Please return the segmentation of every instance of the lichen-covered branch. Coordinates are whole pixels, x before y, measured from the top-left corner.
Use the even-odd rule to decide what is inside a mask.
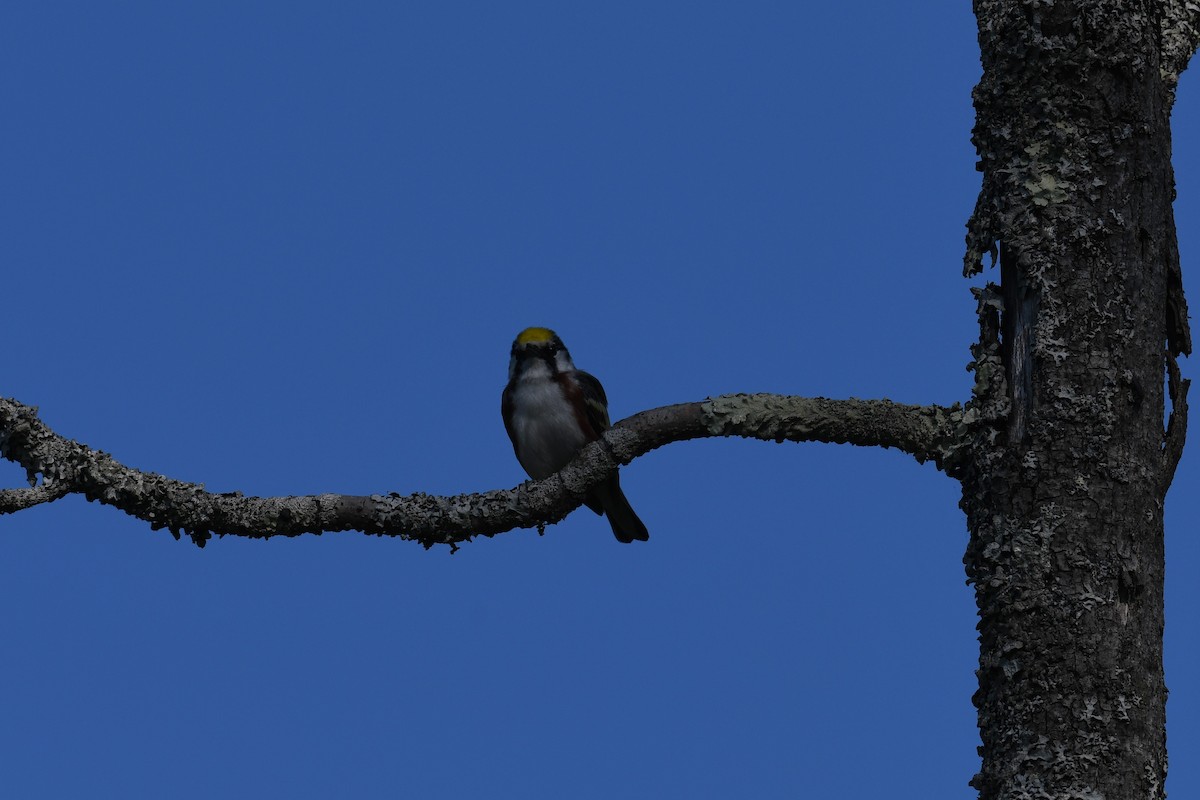
[[[26,488],[6,489],[0,489],[0,514],[12,513],[38,505],[54,501],[70,493],[69,488],[58,484],[51,486],[45,484]]]
[[[895,448],[914,456],[919,462],[934,461],[940,469],[950,469],[959,456],[962,437],[962,411],[957,404],[951,407],[906,405],[884,400],[837,400],[765,394],[723,396],[699,403],[708,436],[740,436],[775,441],[812,441]]]
[[[185,533],[201,546],[213,535],[238,535],[258,538],[349,530],[414,539],[425,545],[454,544],[478,535],[489,536],[515,528],[557,521],[580,505],[586,493],[619,466],[670,442],[717,436],[739,436],[778,441],[820,441],[895,448],[948,469],[961,450],[962,412],[956,407],[902,405],[885,400],[834,400],[762,394],[728,396],[648,410],[617,423],[600,441],[588,446],[569,466],[546,480],[526,483],[511,490],[441,497],[422,494],[354,496],[330,494],[263,498],[207,491],[203,486],[127,467],[107,454],[56,434],[40,420],[35,409],[10,399],[0,399],[0,455],[23,466],[32,475],[43,475],[47,492],[78,493],[179,535]],[[0,513],[21,510],[16,498],[10,506],[0,506]]]

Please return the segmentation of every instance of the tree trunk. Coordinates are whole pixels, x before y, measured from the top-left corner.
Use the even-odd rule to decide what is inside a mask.
[[[1162,32],[1170,4],[1158,2],[976,0],[984,74],[975,92],[977,123],[974,134],[984,178],[979,203],[969,226],[967,273],[978,272],[983,254],[999,252],[1001,285],[979,289],[981,337],[975,351],[976,388],[968,413],[974,445],[961,478],[971,539],[964,560],[979,608],[980,688],[975,696],[984,763],[972,783],[984,798],[1162,798],[1166,770],[1163,662],[1163,500],[1182,446],[1186,384],[1172,379],[1174,421],[1164,442],[1164,369],[1174,369],[1174,355],[1190,351],[1172,212],[1174,192],[1169,118],[1176,72],[1167,68]]]

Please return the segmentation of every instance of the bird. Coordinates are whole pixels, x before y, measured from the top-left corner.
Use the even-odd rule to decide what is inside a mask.
[[[567,465],[586,444],[597,439],[610,425],[606,394],[600,382],[592,375],[576,368],[566,347],[555,332],[546,327],[529,327],[519,333],[512,345],[508,379],[502,395],[502,416],[517,459],[528,475],[535,480],[547,478]],[[583,503],[594,512],[606,516],[617,540],[623,543],[648,540],[648,531],[631,506],[620,487],[618,473],[614,472],[607,480],[589,491]]]

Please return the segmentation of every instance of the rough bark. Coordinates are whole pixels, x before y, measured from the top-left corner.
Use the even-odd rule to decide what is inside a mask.
[[[705,437],[738,436],[778,441],[816,441],[896,448],[949,470],[958,462],[965,431],[960,408],[903,405],[884,400],[834,400],[761,394],[728,396],[645,411],[620,422],[559,473],[543,481],[529,482],[511,490],[443,497],[422,494],[355,496],[331,494],[272,498],[248,497],[238,492],[213,493],[198,485],[127,467],[109,455],[56,434],[39,419],[36,410],[11,399],[0,399],[0,455],[24,466],[32,484],[40,474],[44,483],[29,489],[0,491],[0,514],[14,512],[73,493],[114,506],[156,528],[169,528],[178,539],[182,531],[201,547],[214,534],[261,538],[349,530],[414,539],[426,545],[456,544],[472,537],[557,521],[580,505],[588,490],[607,478],[618,466],[669,442]]]
[[[983,764],[972,782],[984,800],[1036,798],[1162,798],[1166,769],[1163,663],[1163,499],[1182,448],[1187,386],[1174,372],[1172,429],[1164,442],[1164,373],[1190,345],[1171,206],[1174,195],[1169,118],[1175,80],[1195,45],[1195,4],[1096,0],[975,0],[984,73],[974,95],[978,122],[973,133],[985,179],[968,235],[967,272],[979,271],[982,254],[999,250],[1001,285],[979,291],[981,338],[974,350],[977,382],[970,405],[974,442],[963,478],[963,505],[972,535],[964,563],[976,591],[981,649],[977,704]]]

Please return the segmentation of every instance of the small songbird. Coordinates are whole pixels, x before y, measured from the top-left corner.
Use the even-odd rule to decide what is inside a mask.
[[[518,460],[527,473],[535,480],[545,479],[567,465],[586,444],[597,439],[610,425],[605,392],[598,380],[587,372],[576,369],[567,350],[558,336],[548,328],[530,327],[521,332],[512,345],[508,384],[502,394],[502,416]],[[617,472],[588,493],[584,503],[596,513],[606,515],[616,538],[623,543],[648,539],[648,531],[629,504],[620,487]]]

